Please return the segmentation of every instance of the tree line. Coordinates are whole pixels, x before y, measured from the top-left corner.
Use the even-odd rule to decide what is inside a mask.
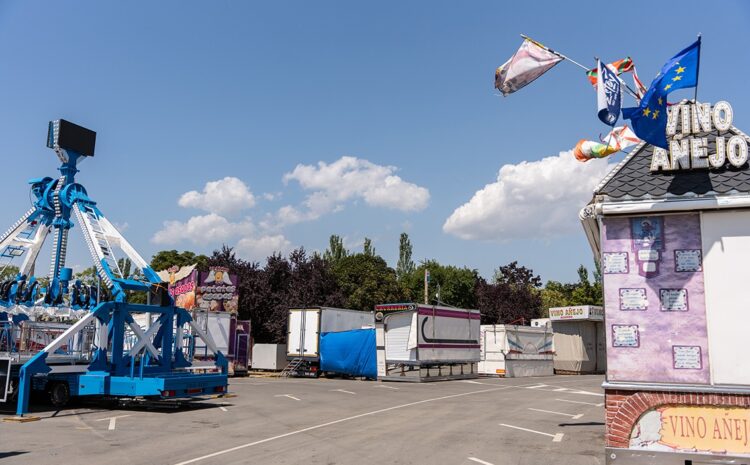
[[[156,271],[175,266],[197,264],[200,271],[212,266],[224,266],[239,277],[239,319],[251,319],[253,336],[256,342],[271,343],[284,343],[286,339],[287,312],[290,307],[327,306],[371,311],[376,304],[399,302],[424,302],[425,271],[429,272],[428,303],[479,309],[482,314],[481,324],[528,323],[530,319],[546,316],[548,307],[588,304],[602,305],[601,275],[596,269],[590,281],[588,270],[582,265],[578,268],[579,281],[574,283],[547,282],[544,286],[539,275],[515,261],[497,268],[490,281],[481,276],[476,269],[441,264],[435,260],[425,260],[415,263],[412,257],[413,250],[408,234],[402,233],[400,237],[398,261],[394,270],[376,252],[370,239],[366,238],[361,253],[347,250],[341,237],[332,234],[327,249],[321,254],[307,252],[302,246],[286,256],[276,253],[268,257],[263,264],[238,258],[231,247],[224,246],[209,256],[173,250],[161,251],[154,255],[151,265]]]

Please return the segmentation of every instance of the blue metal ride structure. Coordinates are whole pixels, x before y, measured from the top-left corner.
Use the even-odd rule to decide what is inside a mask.
[[[55,389],[64,397],[90,395],[157,398],[193,397],[226,393],[227,386],[227,360],[210,338],[196,325],[188,312],[175,305],[158,275],[107,219],[83,186],[75,181],[79,162],[93,155],[96,133],[64,120],[50,121],[47,146],[54,150],[61,162],[59,178],[44,177],[30,180],[33,206],[0,237],[0,258],[24,257],[15,279],[0,283],[0,306],[6,307],[4,329],[0,334],[0,352],[3,344],[12,351],[13,324],[28,320],[29,309],[40,309],[53,314],[63,308],[61,313],[78,320],[25,359],[15,359],[20,366],[17,375],[17,415],[27,414],[30,394],[33,389]],[[65,265],[69,230],[74,227],[72,217],[76,218],[94,263],[101,287],[72,282],[72,270]],[[49,233],[53,236],[49,283],[44,293],[38,279],[32,276],[38,255]],[[189,360],[187,342],[193,337],[200,337],[214,354],[213,366],[194,367]],[[131,261],[139,278],[126,276],[115,254],[115,247]],[[128,291],[147,292],[150,305],[127,303]],[[200,369],[210,369],[215,372],[195,373]],[[106,302],[101,298],[104,293],[109,294]]]

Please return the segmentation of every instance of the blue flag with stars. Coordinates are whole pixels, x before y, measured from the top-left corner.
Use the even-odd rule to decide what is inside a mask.
[[[667,95],[674,90],[695,87],[697,86],[699,69],[701,40],[699,36],[697,41],[674,56],[663,66],[660,72],[652,82],[648,90],[641,100],[640,105],[636,107],[624,108],[622,112],[625,119],[630,119],[632,128],[636,135],[643,140],[653,145],[663,148],[668,149],[666,137],[667,109]]]

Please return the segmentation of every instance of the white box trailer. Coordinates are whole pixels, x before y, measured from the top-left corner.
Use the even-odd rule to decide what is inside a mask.
[[[538,327],[511,325],[481,325],[480,330],[481,359],[478,365],[479,374],[486,376],[517,377],[540,376],[550,376],[554,374],[553,359],[553,334],[551,329],[546,326]]]
[[[411,381],[415,382],[473,378],[478,377],[477,364],[480,359],[480,314],[478,310],[470,310],[451,307],[422,305],[413,304],[386,304],[376,306],[375,315],[378,380]]]
[[[374,313],[365,311],[327,307],[291,308],[288,313],[287,342],[287,359],[291,361],[296,365],[292,371],[294,375],[309,376],[317,376],[320,357],[320,337],[321,333],[339,332],[365,328],[372,328],[374,324]]]

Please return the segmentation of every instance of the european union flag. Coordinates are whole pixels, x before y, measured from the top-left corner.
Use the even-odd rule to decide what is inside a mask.
[[[630,119],[632,128],[638,137],[653,145],[667,149],[668,146],[665,133],[667,120],[667,95],[677,89],[697,87],[699,69],[701,40],[699,36],[697,41],[674,56],[663,66],[660,72],[652,82],[648,90],[641,100],[639,107],[624,108],[622,112],[625,119]]]

